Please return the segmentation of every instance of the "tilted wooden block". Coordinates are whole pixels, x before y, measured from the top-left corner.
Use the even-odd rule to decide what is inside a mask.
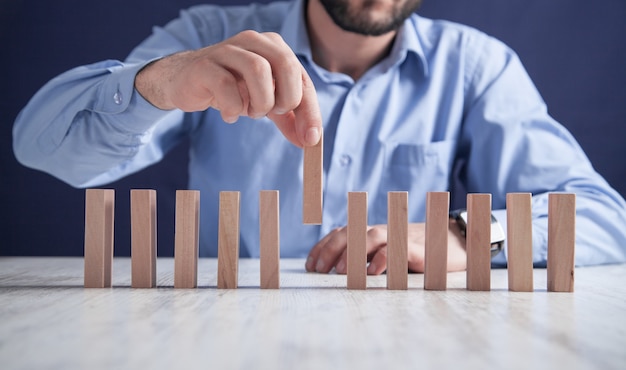
[[[199,246],[199,222],[200,192],[196,190],[176,190],[176,197],[175,226],[175,249],[174,288],[197,288],[197,283],[198,262]]]
[[[449,223],[449,208],[450,196],[449,192],[428,192],[426,206],[425,254],[424,277],[424,289],[431,290],[447,290],[447,284],[448,235]]]
[[[532,249],[532,204],[531,206],[532,196],[530,193],[509,193],[506,200],[507,206],[507,255],[508,277],[508,286],[511,291],[529,292],[533,291],[533,272]]]
[[[111,287],[112,283],[112,270],[113,254],[114,232],[114,213],[115,191],[111,189],[87,189],[85,194],[85,230],[84,253],[84,288],[98,288]]]
[[[348,192],[347,235],[347,289],[366,289],[367,263],[366,238],[367,234],[367,192]]]
[[[218,276],[217,287],[220,289],[236,289],[238,285],[239,242],[240,226],[240,193],[235,191],[222,191],[220,194],[219,204],[218,255]]]
[[[466,233],[467,273],[467,289],[474,291],[489,291],[491,288],[490,282],[491,274],[491,205],[491,194],[467,194],[467,207],[468,217]]]
[[[548,218],[548,245],[547,268],[547,289],[551,292],[574,292],[575,236],[576,196],[571,193],[549,193]]]
[[[278,289],[280,286],[280,229],[279,206],[279,192],[274,190],[265,190],[259,192],[259,211],[260,245],[260,285],[261,289]]]
[[[323,202],[323,133],[318,143],[314,146],[309,146],[304,148],[303,171],[303,224],[322,224]]]
[[[157,233],[156,216],[156,191],[148,189],[134,189],[130,191],[131,211],[131,286],[134,288],[151,288],[156,286]]]
[[[404,290],[408,289],[408,192],[388,192],[388,206],[387,249],[388,253],[387,260],[387,289],[398,290]]]

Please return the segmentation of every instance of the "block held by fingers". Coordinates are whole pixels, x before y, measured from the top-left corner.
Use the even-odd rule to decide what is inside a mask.
[[[315,146],[308,146],[304,147],[303,180],[303,224],[322,224],[323,202],[323,133]]]

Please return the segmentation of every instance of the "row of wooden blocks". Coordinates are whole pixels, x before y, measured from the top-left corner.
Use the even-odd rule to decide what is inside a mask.
[[[114,191],[107,189],[87,189],[86,194],[85,223],[85,287],[110,287],[113,252],[113,227]],[[549,195],[548,234],[548,291],[572,292],[574,283],[575,209],[575,194],[553,193]],[[131,190],[131,286],[137,288],[156,287],[156,190]],[[509,289],[513,291],[533,291],[532,238],[531,195],[527,193],[509,193],[507,197],[507,250]],[[467,269],[467,290],[490,291],[491,267],[491,194],[467,194],[468,221],[466,235]],[[197,288],[200,192],[191,190],[178,190],[176,196],[174,288]],[[447,282],[449,192],[427,192],[424,288],[430,290],[445,290]],[[387,288],[397,290],[408,289],[408,192],[388,192]],[[238,281],[240,192],[220,192],[219,207],[218,256],[218,288],[237,289]],[[260,288],[279,288],[280,241],[279,236],[279,191],[260,191],[259,196],[260,258]],[[367,192],[349,192],[348,196],[347,245],[347,289],[365,289],[367,261],[366,246],[367,220]]]

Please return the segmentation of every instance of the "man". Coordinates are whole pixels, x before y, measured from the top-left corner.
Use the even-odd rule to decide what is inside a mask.
[[[386,193],[393,190],[409,191],[410,243],[409,270],[423,271],[425,192],[451,190],[455,199],[462,199],[466,191],[492,193],[495,218],[505,223],[505,194],[512,192],[532,192],[534,264],[545,265],[547,236],[547,192],[564,191],[577,193],[577,265],[626,261],[626,203],[596,172],[572,136],[548,115],[544,104],[515,54],[499,42],[475,30],[451,23],[427,20],[412,13],[419,7],[419,0],[303,0],[287,3],[220,8],[208,5],[191,8],[138,46],[125,62],[107,61],[71,70],[47,83],[18,116],[14,130],[15,156],[26,165],[49,172],[75,186],[86,187],[107,183],[155,162],[184,135],[191,136],[189,186],[202,191],[201,254],[216,255],[217,195],[220,190],[242,191],[241,230],[242,256],[258,256],[257,196],[260,189],[281,190],[281,249],[284,257],[307,256],[307,271],[346,273],[346,192],[369,191],[368,274],[379,274],[386,269]],[[320,227],[301,225],[301,147],[317,143],[323,130],[325,139],[324,168],[325,173],[324,220]],[[450,219],[449,271],[465,269],[464,240],[455,219]],[[494,264],[506,264],[506,251],[493,258]]]

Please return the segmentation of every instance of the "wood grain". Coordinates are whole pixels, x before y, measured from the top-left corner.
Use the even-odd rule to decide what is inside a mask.
[[[310,146],[304,147],[303,166],[303,224],[321,224],[323,211],[323,145],[324,139],[322,134],[318,143],[314,146]]]
[[[585,267],[576,270],[576,292],[572,294],[550,293],[545,290],[547,277],[545,268],[534,269],[535,284],[544,288],[529,294],[507,291],[507,269],[492,269],[492,292],[467,292],[465,272],[449,272],[447,291],[423,291],[423,274],[409,274],[409,291],[386,291],[386,275],[368,276],[368,290],[345,290],[345,275],[305,273],[303,259],[281,259],[281,290],[259,290],[259,259],[241,259],[239,281],[247,289],[219,290],[215,288],[217,259],[202,257],[199,261],[199,289],[186,290],[168,289],[173,283],[174,258],[158,257],[158,289],[130,290],[130,258],[116,257],[114,261],[113,289],[83,289],[83,259],[74,257],[0,257],[1,346],[0,357],[3,369],[144,369],[194,369],[209,368],[308,369],[415,369],[417,364],[426,369],[622,369],[626,359],[624,344],[626,301],[626,278],[626,264]],[[24,355],[32,349],[37,355]]]
[[[574,292],[575,237],[576,195],[572,193],[549,193],[548,216],[548,242],[547,273],[548,277],[547,286],[548,291],[559,292]]]
[[[197,288],[199,243],[199,221],[200,199],[200,192],[196,190],[176,190],[176,197],[175,224],[175,249],[174,288]]]
[[[447,282],[448,237],[449,221],[449,208],[450,196],[449,192],[428,192],[426,203],[425,248],[424,283],[424,288],[428,290],[446,290]]]
[[[367,192],[348,192],[347,235],[347,289],[366,289],[367,267],[367,252],[366,247],[367,225],[367,200],[368,196]]]
[[[532,195],[529,193],[509,193],[506,198],[507,210],[507,253],[508,275],[509,290],[513,291],[528,292],[533,291],[533,271],[532,248]]]
[[[85,193],[85,230],[84,253],[84,288],[98,288],[111,287],[112,265],[114,246],[114,213],[115,191],[111,189],[87,189]]]
[[[259,217],[260,239],[260,287],[263,289],[278,289],[280,286],[280,232],[279,201],[279,192],[275,190],[265,190],[259,192]]]
[[[219,204],[218,255],[218,278],[217,287],[221,289],[236,289],[238,285],[239,242],[240,232],[240,193],[236,191],[222,191],[220,194]]]
[[[149,189],[132,189],[130,193],[131,211],[131,236],[132,288],[152,288],[156,286],[157,231],[156,220],[156,191]]]
[[[467,289],[474,291],[490,291],[490,271],[491,257],[490,253],[491,245],[491,194],[483,194],[475,193],[467,195],[467,205],[468,219],[466,233],[467,273]]]
[[[408,286],[408,192],[388,192],[388,207],[387,248],[388,252],[387,261],[387,289],[394,290],[406,290]]]

